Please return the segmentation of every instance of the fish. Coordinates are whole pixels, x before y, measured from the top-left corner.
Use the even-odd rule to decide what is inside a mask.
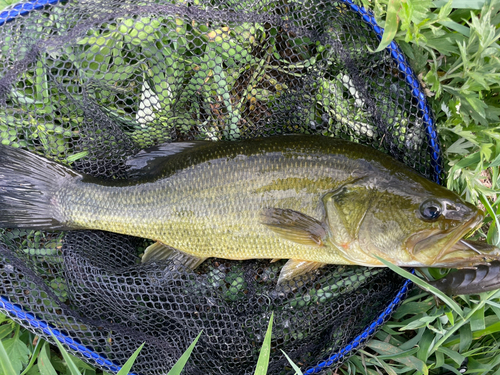
[[[280,273],[278,284],[312,272],[327,264],[357,265],[375,267],[384,266],[377,256],[401,267],[427,267],[468,268],[500,259],[500,249],[493,246],[481,246],[463,238],[481,225],[485,214],[453,192],[433,182],[386,154],[364,145],[325,136],[303,135],[287,135],[228,142],[194,141],[164,144],[140,152],[125,162],[130,176],[126,179],[104,179],[86,175],[32,152],[7,146],[0,146],[0,227],[45,230],[102,230],[150,239],[155,242],[143,253],[143,263],[169,259],[193,270],[205,260],[212,257],[234,260],[262,259],[287,260]]]

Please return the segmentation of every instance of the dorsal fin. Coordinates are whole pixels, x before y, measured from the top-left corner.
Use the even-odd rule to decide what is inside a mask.
[[[168,160],[174,156],[186,151],[193,150],[213,143],[209,141],[191,141],[189,142],[176,142],[164,143],[141,151],[137,154],[127,159],[125,163],[128,168],[129,178],[140,177],[147,175],[154,175],[159,172]]]

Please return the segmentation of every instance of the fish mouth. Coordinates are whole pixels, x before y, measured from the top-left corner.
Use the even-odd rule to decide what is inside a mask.
[[[467,234],[479,227],[483,220],[484,216],[482,212],[478,212],[462,225],[444,230],[436,229],[430,229],[419,232],[409,238],[407,242],[408,249],[416,261],[426,267],[461,268],[473,267],[478,265],[487,264],[491,261],[500,259],[500,249],[494,246],[479,242],[465,240],[461,239]]]

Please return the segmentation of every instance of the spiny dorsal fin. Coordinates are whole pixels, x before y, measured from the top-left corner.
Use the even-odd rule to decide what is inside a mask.
[[[307,261],[291,259],[282,267],[278,281],[278,285],[291,280],[298,276],[306,274],[311,272],[325,265],[325,263]]]
[[[314,218],[299,212],[289,209],[269,208],[262,211],[261,216],[261,223],[265,225],[270,229],[286,239],[301,244],[313,246],[324,246],[324,240],[327,234],[321,222]]]
[[[146,249],[142,257],[142,263],[152,262],[157,261],[168,259],[172,260],[175,263],[180,264],[187,268],[193,270],[206,260],[207,258],[198,257],[184,253],[169,246],[163,244],[159,242],[155,242]]]
[[[161,144],[139,152],[138,154],[127,159],[125,163],[129,168],[129,177],[140,177],[145,174],[154,174],[173,156],[185,151],[194,149],[198,147],[202,147],[211,143],[210,141],[192,141],[190,142],[173,142]]]

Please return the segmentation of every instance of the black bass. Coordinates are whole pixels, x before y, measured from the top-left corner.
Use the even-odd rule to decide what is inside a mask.
[[[4,146],[0,147],[0,226],[53,230],[90,229],[103,230],[156,240],[145,252],[143,261],[171,258],[193,269],[208,257],[242,260],[258,258],[271,259],[290,259],[281,272],[279,283],[326,264],[346,264],[370,266],[383,266],[375,255],[400,266],[417,267],[468,267],[500,259],[500,249],[490,246],[478,246],[461,238],[482,224],[483,213],[454,193],[430,181],[387,155],[368,147],[328,137],[296,135],[264,138],[235,142],[195,142],[173,143],[143,151],[127,162],[131,169],[131,178],[127,180],[103,180],[77,173],[66,167],[29,152]]]

